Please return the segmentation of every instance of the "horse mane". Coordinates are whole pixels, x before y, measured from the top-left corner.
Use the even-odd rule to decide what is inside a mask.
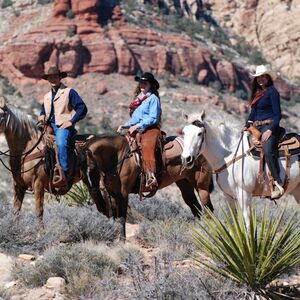
[[[16,108],[11,106],[7,106],[8,118],[6,126],[9,129],[18,137],[23,137],[24,135],[28,135],[32,138],[37,138],[38,134],[38,129],[35,123],[30,116],[29,116],[22,111]]]

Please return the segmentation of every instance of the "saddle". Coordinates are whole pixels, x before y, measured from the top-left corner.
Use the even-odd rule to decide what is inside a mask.
[[[156,153],[157,177],[158,182],[159,182],[163,172],[165,172],[166,166],[168,164],[174,164],[181,160],[181,155],[183,147],[183,141],[180,137],[172,136],[166,137],[166,133],[162,132],[162,137],[160,145],[157,145]],[[139,181],[136,188],[135,187],[135,192],[139,194],[141,199],[144,197],[152,197],[156,193],[157,189],[148,189],[145,185],[146,182],[143,167],[140,141],[138,137],[133,137],[129,135],[126,135],[129,144],[131,155],[133,155],[136,163],[139,168],[140,168],[141,172],[139,177]]]
[[[278,151],[279,157],[286,157],[286,155],[294,156],[295,155],[299,155],[300,153],[300,135],[296,133],[285,133],[285,129],[281,128],[280,140],[278,146]],[[248,138],[249,144],[252,149],[251,152],[250,150],[252,156],[256,157],[260,157],[262,149],[262,145],[260,140],[260,136],[258,137],[257,133],[253,133],[253,131],[252,130],[248,130],[251,134]]]
[[[284,190],[286,190],[288,183],[290,166],[289,162],[291,157],[296,155],[300,155],[300,135],[293,133],[286,133],[285,128],[280,128],[280,138],[278,146],[278,156],[284,158],[285,158],[285,177],[283,186]],[[250,155],[255,158],[259,158],[260,162],[258,178],[259,183],[263,182],[264,164],[264,154],[262,145],[261,140],[261,134],[258,129],[257,129],[251,124],[248,130],[249,133],[248,140],[250,148]],[[270,173],[269,175],[268,173],[269,185],[271,193],[273,189],[273,185],[274,181]],[[261,191],[263,192],[257,196],[264,196],[268,197],[270,193]]]
[[[70,157],[71,162],[70,163],[72,177],[68,181],[60,165],[58,154],[58,150],[55,141],[55,137],[51,132],[46,132],[43,141],[43,149],[39,149],[33,153],[31,153],[25,157],[23,163],[40,158],[44,160],[44,166],[45,172],[51,179],[51,183],[48,189],[56,194],[63,195],[69,190],[74,180],[75,172],[76,168],[75,167],[78,156],[81,150],[85,144],[87,140],[94,136],[89,134],[83,135],[74,135],[71,142],[72,147],[72,151]]]

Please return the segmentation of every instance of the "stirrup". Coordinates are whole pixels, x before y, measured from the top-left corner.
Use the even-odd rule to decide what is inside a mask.
[[[274,181],[275,187],[271,194],[271,199],[275,199],[279,198],[284,194],[284,190],[282,186],[276,181]]]
[[[154,188],[158,186],[157,180],[154,174],[155,173],[150,172],[152,173],[147,173],[146,176],[146,182],[145,187]]]

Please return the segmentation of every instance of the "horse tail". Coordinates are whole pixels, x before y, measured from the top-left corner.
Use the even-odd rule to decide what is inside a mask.
[[[209,189],[209,193],[212,193],[214,190],[214,184],[213,179],[212,177],[210,182]]]

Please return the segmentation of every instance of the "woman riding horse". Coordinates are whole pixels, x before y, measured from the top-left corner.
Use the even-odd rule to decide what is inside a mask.
[[[262,65],[256,67],[256,73],[251,75],[254,77],[252,85],[252,92],[250,101],[251,111],[246,123],[244,130],[248,129],[251,123],[262,133],[261,140],[266,161],[274,181],[275,186],[271,194],[271,199],[276,199],[283,195],[284,192],[282,180],[279,175],[278,154],[278,146],[280,134],[280,129],[279,125],[281,118],[280,96],[277,90],[273,85],[273,81],[276,77],[274,73],[268,70],[266,66]]]
[[[146,72],[141,77],[137,76],[135,78],[139,83],[135,90],[134,97],[129,107],[130,111],[130,119],[125,124],[118,127],[117,131],[120,132],[124,129],[128,129],[128,131],[131,135],[137,132],[141,134],[141,148],[143,163],[143,167],[146,174],[146,187],[150,189],[156,189],[158,185],[156,177],[157,168],[155,155],[156,147],[160,142],[160,130],[159,125],[161,118],[161,105],[158,91],[159,87],[159,83],[154,77],[152,73]]]

